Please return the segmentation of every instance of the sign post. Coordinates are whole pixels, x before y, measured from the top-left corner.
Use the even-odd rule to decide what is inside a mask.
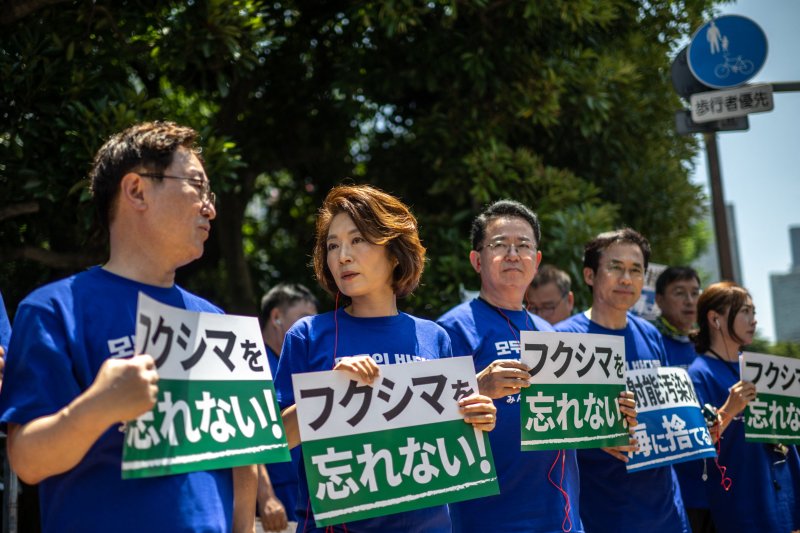
[[[700,84],[711,88],[726,89],[740,86],[755,76],[765,64],[767,53],[767,41],[764,32],[753,20],[737,15],[725,15],[709,21],[696,31],[686,51],[686,60],[692,75]],[[716,240],[721,278],[735,281],[725,206],[716,137],[717,127],[704,133],[707,155]],[[696,99],[692,107],[692,124],[699,123],[695,119],[702,115],[695,112]],[[720,124],[719,118],[711,117],[715,124]],[[690,131],[694,128],[684,128]]]
[[[687,51],[687,61],[692,73],[697,80],[710,87],[721,89],[737,87],[752,79],[764,65],[767,55],[767,39],[762,29],[753,20],[737,15],[727,15],[713,19],[702,26],[694,35]]]

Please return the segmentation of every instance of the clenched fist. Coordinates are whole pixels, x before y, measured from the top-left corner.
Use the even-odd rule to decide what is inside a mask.
[[[150,410],[155,404],[158,392],[158,376],[154,360],[150,355],[142,354],[124,359],[107,359],[100,368],[94,382],[87,391],[87,395],[92,397],[104,407],[104,413],[109,420],[109,424],[131,420]]]

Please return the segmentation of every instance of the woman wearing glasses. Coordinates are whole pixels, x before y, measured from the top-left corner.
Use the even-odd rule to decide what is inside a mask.
[[[336,309],[332,312],[301,319],[286,334],[275,380],[276,392],[291,445],[299,443],[291,375],[298,373],[335,369],[351,372],[370,384],[379,374],[379,365],[368,354],[387,354],[388,363],[398,363],[410,359],[403,355],[394,360],[396,354],[410,354],[415,361],[452,356],[450,339],[445,331],[434,323],[398,311],[396,298],[407,296],[418,285],[424,266],[425,250],[419,239],[416,220],[407,207],[396,198],[370,186],[336,186],[327,196],[318,215],[313,261],[316,276],[323,288],[336,297]],[[451,527],[446,506],[442,505],[335,526],[335,531],[412,531],[449,532]],[[486,396],[474,395],[459,401],[467,422],[482,430],[494,428],[496,408]],[[315,531],[316,526],[310,506],[305,469],[299,464],[300,492],[298,499],[298,531]]]
[[[706,486],[714,525],[719,532],[739,532],[788,533],[800,529],[800,460],[795,446],[747,442],[744,437],[745,427],[743,413],[749,402],[756,398],[755,384],[741,380],[739,370],[739,355],[741,347],[752,343],[756,328],[755,308],[749,293],[743,288],[731,282],[720,282],[709,286],[697,300],[699,331],[693,336],[698,356],[688,369],[701,405],[710,404],[716,408],[718,421],[711,429],[712,435],[718,442],[719,457],[717,465],[708,460],[705,468]]]

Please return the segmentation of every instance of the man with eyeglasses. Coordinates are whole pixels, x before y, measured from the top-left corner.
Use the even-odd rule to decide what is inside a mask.
[[[571,290],[571,280],[568,274],[552,265],[542,265],[538,271],[527,291],[526,297],[528,310],[546,320],[553,326],[571,316],[574,305],[574,295]]]
[[[626,361],[628,370],[664,366],[668,362],[661,336],[654,326],[628,312],[640,298],[650,254],[650,243],[640,234],[629,227],[598,235],[584,246],[583,279],[592,292],[592,308],[557,325],[557,331],[624,336]],[[628,459],[626,453],[632,447],[579,450],[581,516],[588,532],[645,531],[649,533],[689,533],[688,525],[680,492],[671,465],[632,473],[627,472],[624,464]]]
[[[501,200],[490,205],[472,222],[470,262],[481,280],[480,297],[455,307],[439,318],[438,322],[450,335],[455,356],[472,355],[476,367],[480,392],[493,398],[497,411],[497,425],[489,435],[501,494],[449,505],[454,532],[519,531],[560,531],[567,517],[576,533],[583,531],[578,510],[578,472],[574,449],[565,454],[563,476],[556,476],[556,487],[548,481],[548,473],[558,457],[558,451],[522,452],[520,442],[520,389],[529,386],[529,368],[520,362],[520,330],[552,331],[550,324],[523,308],[523,299],[541,260],[539,219],[531,209],[515,201]],[[562,486],[572,505],[565,516],[565,500],[557,485],[559,479],[563,479]]]
[[[98,151],[90,174],[92,196],[101,222],[109,233],[109,257],[107,263],[35,290],[19,305],[7,357],[6,379],[0,394],[0,421],[7,426],[9,459],[20,478],[29,483],[40,483],[42,530],[96,532],[189,531],[224,532],[253,530],[256,478],[255,466],[128,480],[121,480],[122,424],[152,409],[158,394],[158,374],[152,356],[134,353],[133,342],[138,293],[146,294],[163,303],[193,311],[221,312],[216,306],[174,285],[176,269],[200,257],[217,211],[196,143],[197,132],[170,122],[137,124],[111,137]]]
[[[655,288],[656,292],[655,300],[661,312],[654,324],[661,334],[669,360],[671,365],[686,368],[692,363],[696,356],[694,345],[689,338],[689,334],[696,325],[697,319],[697,302],[700,295],[700,280],[698,274],[693,268],[684,266],[669,267],[661,273],[656,282]]]
[[[697,302],[700,295],[700,279],[694,268],[683,266],[671,266],[662,272],[656,282],[656,302],[661,312],[654,324],[661,334],[669,362],[673,366],[679,366],[685,369],[693,362],[697,355],[694,344],[689,339],[690,332],[696,327],[697,317]],[[680,463],[673,465],[681,489],[681,493],[691,530],[696,533],[714,530],[705,484],[702,478],[704,470],[708,468],[707,461],[705,459]]]

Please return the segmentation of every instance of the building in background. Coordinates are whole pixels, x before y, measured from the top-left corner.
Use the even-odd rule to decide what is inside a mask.
[[[792,264],[789,272],[784,274],[773,273],[770,275],[776,338],[777,341],[800,341],[800,226],[790,227],[790,235]]]

